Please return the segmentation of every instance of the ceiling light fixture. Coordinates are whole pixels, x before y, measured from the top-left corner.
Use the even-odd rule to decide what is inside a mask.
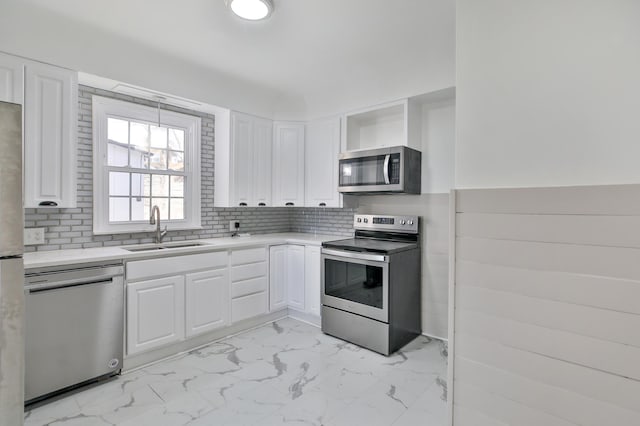
[[[244,19],[254,21],[265,19],[270,16],[273,11],[273,5],[271,0],[226,0],[227,4],[236,15]]]

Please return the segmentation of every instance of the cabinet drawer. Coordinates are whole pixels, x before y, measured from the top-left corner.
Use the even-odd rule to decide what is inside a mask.
[[[262,262],[258,263],[255,263],[231,267],[231,281],[234,282],[241,281],[253,278],[265,276],[267,275],[267,262]]]
[[[226,250],[221,252],[205,253],[181,256],[165,257],[138,261],[128,262],[126,266],[126,279],[129,281],[170,274],[195,271],[201,269],[213,269],[227,266],[227,261],[228,255]]]
[[[267,252],[266,247],[255,248],[242,250],[235,250],[231,252],[231,266],[260,262],[266,262],[267,258]]]
[[[266,291],[268,288],[268,282],[266,277],[259,277],[231,284],[231,297],[234,298],[240,297],[259,292]]]
[[[267,313],[268,309],[268,296],[267,292],[261,292],[242,297],[240,298],[232,299],[232,322],[237,322],[249,318]]]

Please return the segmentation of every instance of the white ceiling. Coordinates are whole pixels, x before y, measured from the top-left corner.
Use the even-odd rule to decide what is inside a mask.
[[[273,102],[290,103],[275,107],[274,114],[295,108],[304,109],[303,115],[324,115],[454,85],[455,0],[274,0],[275,11],[269,20],[262,22],[247,22],[235,17],[225,6],[224,0],[188,0],[178,1],[156,0],[26,0],[30,5],[100,32],[104,37],[110,35],[163,53],[179,60],[187,67],[191,66],[209,70],[219,79],[228,78],[249,83],[247,87],[258,87],[274,95]]]

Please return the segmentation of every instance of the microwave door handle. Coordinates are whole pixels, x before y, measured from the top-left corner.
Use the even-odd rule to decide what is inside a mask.
[[[390,154],[387,154],[385,157],[383,168],[383,172],[385,184],[390,184],[389,173],[389,168]]]

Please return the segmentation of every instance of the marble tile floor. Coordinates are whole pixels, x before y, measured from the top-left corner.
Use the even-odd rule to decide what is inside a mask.
[[[392,426],[443,426],[446,419],[446,394],[447,348],[443,342],[420,337],[392,356],[385,357],[324,334],[317,327],[290,318],[286,318],[222,340],[184,355],[157,363],[123,375],[116,379],[25,412],[25,426],[41,425],[90,426],[96,425],[157,426],[190,425],[196,426],[239,425]]]

